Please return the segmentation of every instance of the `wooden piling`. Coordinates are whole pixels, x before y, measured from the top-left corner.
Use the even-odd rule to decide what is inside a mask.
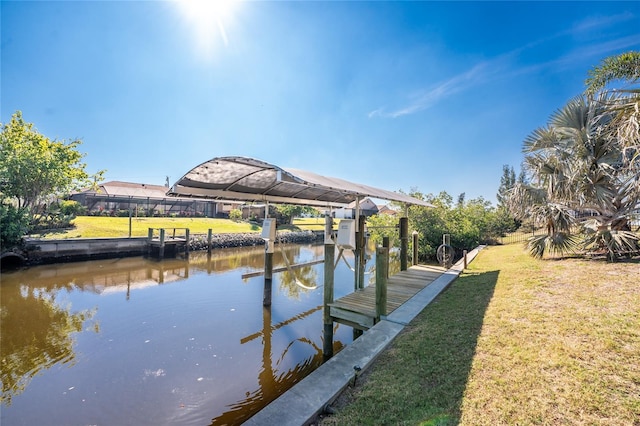
[[[154,228],[148,228],[148,237],[147,252],[147,256],[150,256],[152,251],[151,250],[151,244],[153,237]]]
[[[162,228],[160,230],[160,235],[159,254],[159,259],[163,259],[164,258],[165,244],[165,230],[166,229]]]
[[[386,308],[387,304],[387,288],[388,266],[388,248],[384,247],[378,247],[376,250],[376,321],[379,321],[381,317],[387,314]]]
[[[400,228],[400,270],[403,271],[407,270],[408,266],[408,217],[401,217],[399,222]]]
[[[364,280],[366,259],[365,254],[366,250],[365,243],[365,232],[366,216],[360,215],[358,222],[358,228],[356,236],[356,268],[357,272],[356,277],[356,284],[355,289],[364,289]]]
[[[207,244],[208,250],[208,254],[211,254],[212,250],[212,237],[213,237],[211,228],[209,228],[208,231],[208,235],[207,239],[208,243]]]
[[[417,231],[413,231],[412,236],[413,237],[412,244],[413,253],[412,260],[412,265],[417,265],[418,263],[418,239],[419,235]]]
[[[329,359],[333,356],[333,321],[330,314],[330,305],[334,300],[334,268],[335,246],[333,243],[326,243],[324,246],[324,254],[325,258],[324,267],[324,277],[323,300],[324,305],[323,316],[324,331],[323,352],[323,358],[325,361]]]
[[[467,250],[464,250],[463,253],[464,265],[464,269],[467,269],[468,262],[467,261]]]
[[[382,246],[390,250],[390,239],[388,236],[384,236]],[[387,256],[387,279],[389,276],[389,256]]]
[[[265,266],[264,281],[263,302],[263,306],[267,307],[271,306],[272,292],[273,254],[273,252],[270,253],[268,249],[269,245],[267,241],[265,253]]]

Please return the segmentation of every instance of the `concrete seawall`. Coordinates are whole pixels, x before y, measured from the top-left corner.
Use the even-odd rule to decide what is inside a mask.
[[[59,240],[25,239],[25,258],[28,264],[34,264],[60,262],[93,259],[111,257],[118,257],[142,255],[146,252],[148,239],[145,237],[137,237],[135,238],[91,238]]]
[[[64,262],[106,258],[137,256],[146,254],[148,249],[148,237],[134,237],[132,238],[89,238],[61,239],[60,240],[24,238],[24,250],[17,252],[6,252],[2,254],[2,263],[7,263],[34,265],[48,263]],[[258,233],[224,233],[222,234],[214,234],[211,243],[212,249],[263,245],[264,241]],[[301,244],[317,242],[322,240],[323,234],[306,231],[299,232],[284,232],[278,235],[278,243]],[[207,250],[208,246],[207,236],[199,234],[191,235],[189,251]]]

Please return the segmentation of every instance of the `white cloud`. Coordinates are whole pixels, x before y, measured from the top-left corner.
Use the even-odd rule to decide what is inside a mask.
[[[583,46],[578,46],[567,54],[542,63],[518,67],[513,65],[518,57],[542,45],[548,44],[561,37],[572,36],[600,28],[607,27],[636,18],[631,12],[616,15],[585,19],[567,30],[531,42],[489,60],[478,63],[469,69],[447,80],[442,81],[427,89],[412,101],[401,107],[392,108],[380,107],[367,113],[369,118],[379,117],[388,118],[395,118],[416,113],[426,109],[444,99],[490,80],[537,72],[554,67],[560,69],[586,58],[597,58],[624,49],[640,46],[640,35],[632,35],[600,43]]]
[[[393,109],[389,111],[382,107],[376,109],[368,113],[368,118],[378,117],[395,118],[416,113],[430,107],[439,101],[476,85],[488,79],[499,71],[504,58],[500,57],[492,61],[488,61],[477,64],[470,69],[451,78],[441,82],[429,88],[416,97],[414,101],[403,107]]]

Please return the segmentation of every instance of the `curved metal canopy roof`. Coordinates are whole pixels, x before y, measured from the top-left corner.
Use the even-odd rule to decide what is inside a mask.
[[[308,171],[282,168],[259,160],[245,157],[218,157],[207,161],[195,167],[177,181],[167,194],[175,196],[247,201],[267,201],[277,203],[341,207],[357,200],[368,197],[430,207],[430,203],[402,194],[346,181],[341,179],[322,176]]]

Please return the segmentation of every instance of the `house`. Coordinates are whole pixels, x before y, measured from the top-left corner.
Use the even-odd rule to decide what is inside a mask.
[[[378,214],[383,214],[396,216],[399,212],[397,210],[393,209],[387,205],[383,205],[378,207]]]
[[[241,203],[206,199],[168,197],[166,193],[169,188],[167,186],[117,181],[110,181],[99,184],[97,190],[87,189],[71,194],[69,199],[77,201],[86,208],[88,214],[93,215],[128,216],[130,211],[133,215],[154,216],[181,216],[212,217],[228,217],[230,210]]]
[[[333,210],[332,215],[334,218],[347,219],[354,219],[356,214],[356,202],[354,201],[344,208]],[[378,213],[378,207],[370,198],[366,198],[359,202],[360,211],[360,215],[367,216],[371,216]]]

